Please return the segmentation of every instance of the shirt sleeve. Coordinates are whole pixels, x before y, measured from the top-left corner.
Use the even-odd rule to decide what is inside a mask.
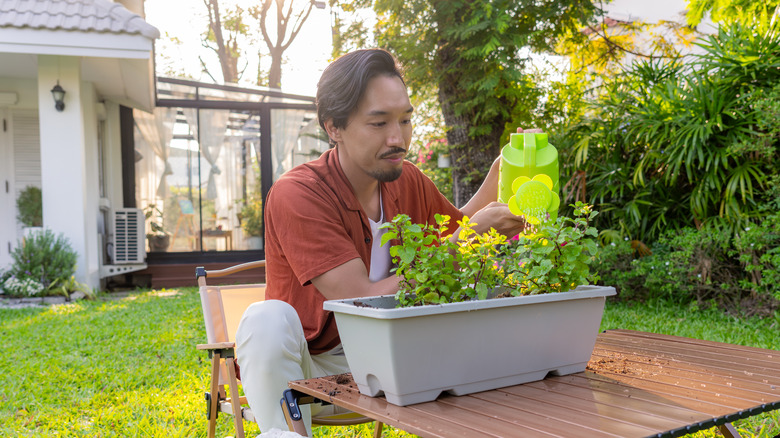
[[[353,240],[347,232],[347,216],[350,212],[342,209],[332,197],[328,195],[328,190],[321,181],[311,180],[307,181],[279,179],[274,185],[267,199],[266,218],[270,233],[268,238],[275,239],[275,245],[269,245],[279,249],[280,255],[288,265],[301,285],[306,285],[314,278],[350,260],[360,257]]]

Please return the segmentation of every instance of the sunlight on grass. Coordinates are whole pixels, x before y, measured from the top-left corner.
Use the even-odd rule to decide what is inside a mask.
[[[137,292],[117,300],[107,299],[84,301],[46,308],[0,309],[0,344],[5,346],[0,365],[0,436],[19,437],[61,436],[66,437],[206,437],[205,403],[203,397],[210,371],[208,356],[194,348],[205,340],[199,297],[195,288]],[[602,328],[636,329],[780,350],[777,320],[738,319],[713,311],[676,307],[662,303],[638,304],[608,303]],[[769,438],[780,432],[780,419],[776,412],[734,423],[743,435]],[[347,427],[314,427],[314,437],[370,437],[374,426],[370,423]],[[234,436],[231,417],[222,414],[218,420],[217,437]],[[386,426],[383,437],[402,438],[415,436]],[[691,434],[689,438],[718,437],[719,433],[713,430]],[[260,432],[255,424],[246,423],[247,436],[255,436]]]
[[[82,311],[86,308],[79,302],[71,303],[53,306],[50,307],[48,311],[43,313],[43,315],[49,314],[56,315],[71,315],[78,312]]]

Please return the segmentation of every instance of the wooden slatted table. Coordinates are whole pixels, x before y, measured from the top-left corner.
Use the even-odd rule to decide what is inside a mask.
[[[442,395],[436,401],[401,407],[387,403],[384,397],[361,396],[350,374],[289,382],[290,388],[423,437],[575,437],[674,437],[716,426],[727,436],[735,432],[729,422],[780,408],[780,352],[776,351],[686,338],[623,330],[610,330],[599,335],[588,369],[584,372],[463,396]]]

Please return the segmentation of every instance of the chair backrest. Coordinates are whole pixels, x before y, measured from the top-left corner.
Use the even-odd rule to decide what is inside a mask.
[[[251,304],[265,299],[265,284],[247,284],[243,285],[217,286],[200,286],[201,301],[206,327],[207,343],[228,342],[234,342],[237,329],[242,316],[245,311]]]
[[[264,267],[264,261],[248,263],[218,271],[207,271],[199,269],[197,274],[202,308],[207,338],[207,343],[235,342],[235,335],[242,316],[246,309],[253,303],[264,300],[266,285],[261,283],[255,284],[248,284],[211,286],[206,284],[208,277],[222,277],[248,269]],[[220,374],[220,384],[227,384],[227,372],[222,363]]]

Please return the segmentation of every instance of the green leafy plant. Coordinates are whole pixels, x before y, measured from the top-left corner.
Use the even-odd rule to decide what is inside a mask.
[[[24,226],[31,227],[38,227],[42,226],[42,193],[40,188],[33,186],[27,186],[20,194],[16,202],[18,213],[17,218]]]
[[[149,238],[156,236],[162,236],[170,234],[164,227],[164,213],[158,208],[156,204],[149,204],[143,209],[145,217],[149,222],[150,230],[146,235]]]
[[[254,194],[247,199],[246,203],[242,208],[240,212],[241,222],[241,226],[243,230],[247,235],[252,236],[262,237],[263,233],[263,218],[262,199],[259,193],[258,194]]]
[[[560,137],[559,150],[564,158],[562,175],[573,175],[563,194],[596,204],[603,214],[598,218],[598,227],[622,230],[632,238],[650,245],[668,229],[678,230],[718,221],[727,226],[724,231],[732,234],[745,227],[749,221],[759,221],[763,213],[759,208],[770,176],[776,173],[777,141],[780,131],[777,121],[780,71],[780,28],[776,21],[769,30],[736,24],[720,27],[717,34],[699,40],[700,54],[672,62],[659,59],[631,63],[624,71],[604,78],[597,101],[591,103],[584,118],[575,121]]]
[[[47,229],[40,232],[34,233],[23,240],[22,244],[12,251],[13,264],[10,270],[12,276],[4,282],[3,287],[10,295],[31,296],[47,295],[51,293],[50,288],[68,281],[75,272],[77,255],[64,235],[57,235],[52,231]]]
[[[573,218],[563,217],[537,225],[528,233],[519,235],[517,240],[511,242],[504,248],[505,252],[501,262],[506,278],[504,282],[511,296],[560,292],[571,290],[580,285],[593,284],[598,280],[597,276],[591,273],[590,266],[598,251],[597,239],[598,235],[596,228],[590,226],[590,222],[598,213],[589,206],[578,202],[574,207]]]
[[[55,294],[59,294],[67,297],[74,292],[82,292],[86,298],[93,299],[97,295],[93,289],[88,285],[76,280],[75,276],[71,276],[70,278],[64,280],[62,279],[56,279],[49,287],[49,291]]]
[[[594,283],[597,279],[590,271],[590,264],[597,250],[595,228],[589,226],[589,221],[598,213],[582,203],[574,205],[575,218],[561,217],[554,221],[544,223],[510,241],[494,229],[482,234],[476,233],[467,217],[458,222],[460,229],[457,241],[451,240],[448,226],[449,217],[437,215],[435,225],[413,224],[407,215],[399,215],[381,227],[387,230],[382,239],[382,245],[393,239],[400,243],[391,247],[390,253],[397,266],[395,273],[402,278],[397,298],[400,306],[408,306],[449,303],[475,299],[486,300],[496,288],[504,288],[498,296],[513,296],[568,291],[580,285]]]

